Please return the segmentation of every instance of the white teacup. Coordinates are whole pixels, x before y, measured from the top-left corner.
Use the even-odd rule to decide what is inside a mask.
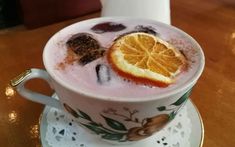
[[[151,20],[124,18],[114,18],[97,18],[76,23],[63,29],[54,35],[48,42],[44,49],[43,60],[46,70],[34,69],[27,70],[23,73],[11,81],[11,85],[15,87],[20,95],[30,100],[61,109],[67,112],[73,116],[74,120],[89,131],[106,141],[119,144],[124,143],[129,143],[141,140],[150,136],[162,129],[167,124],[172,120],[173,120],[178,110],[182,107],[189,96],[192,88],[196,83],[202,72],[204,67],[204,55],[202,50],[198,43],[191,37],[182,31],[174,27],[155,21]],[[129,20],[137,25],[142,22],[146,22],[155,25],[160,36],[165,37],[161,32],[164,32],[172,39],[177,36],[182,39],[179,45],[185,40],[188,44],[185,46],[177,46],[180,47],[191,47],[196,55],[198,61],[195,66],[195,71],[189,79],[167,92],[149,96],[147,95],[140,98],[122,98],[120,99],[103,97],[99,95],[94,90],[94,93],[87,93],[78,88],[74,88],[65,81],[61,80],[54,72],[54,68],[49,66],[48,63],[51,59],[49,57],[49,52],[59,40],[56,40],[76,31],[80,27],[86,25],[95,24],[98,22],[121,22],[126,20]],[[55,91],[59,98],[59,101],[53,98],[27,89],[24,86],[27,81],[34,78],[40,78],[47,81]]]

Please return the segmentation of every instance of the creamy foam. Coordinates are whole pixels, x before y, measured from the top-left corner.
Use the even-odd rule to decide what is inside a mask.
[[[64,82],[75,90],[80,91],[84,93],[111,98],[122,98],[124,97],[129,98],[155,96],[157,97],[162,94],[167,93],[180,87],[190,81],[194,77],[201,65],[202,56],[203,56],[198,44],[193,41],[189,36],[175,28],[166,26],[165,24],[156,23],[153,21],[148,21],[120,19],[116,19],[106,18],[80,22],[70,26],[62,30],[53,36],[48,43],[45,50],[44,62],[48,70],[52,72],[51,74],[57,78],[60,81]],[[83,66],[80,65],[76,62],[70,65],[68,63],[63,70],[58,68],[58,64],[60,64],[65,59],[67,54],[67,50],[66,43],[71,36],[78,33],[87,33],[92,34],[95,39],[98,40],[101,46],[107,49],[111,46],[114,40],[119,36],[125,33],[133,31],[135,27],[140,25],[145,26],[150,26],[156,30],[158,36],[164,40],[170,43],[180,50],[185,55],[188,60],[189,64],[188,70],[181,73],[176,77],[176,82],[172,84],[165,88],[145,86],[146,85],[136,84],[132,82],[126,81],[121,77],[111,70],[109,63],[107,63],[106,56],[100,58],[90,63]],[[115,32],[96,33],[90,29],[96,24],[109,21],[121,24],[127,27],[123,30]],[[96,67],[99,64],[104,65],[109,68],[110,81],[101,84],[97,82]],[[106,69],[102,69],[103,73],[107,73]]]

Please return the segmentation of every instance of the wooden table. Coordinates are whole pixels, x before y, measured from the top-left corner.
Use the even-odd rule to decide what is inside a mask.
[[[235,0],[172,0],[172,24],[178,27],[193,36],[200,44],[204,50],[206,58],[206,66],[202,76],[199,80],[197,85],[194,89],[191,97],[193,101],[198,108],[202,116],[205,127],[205,134],[204,147],[230,147],[235,146],[235,56]],[[71,20],[32,30],[28,30],[23,27],[19,27],[7,30],[0,30],[0,91],[1,89],[0,98],[0,146],[9,147],[40,147],[41,145],[39,138],[39,119],[44,106],[24,99],[17,94],[14,97],[6,96],[5,91],[9,80],[26,69],[34,67],[37,68],[43,68],[42,57],[42,51],[45,44],[50,37],[56,32],[62,28],[72,23],[82,20],[94,17],[98,17],[100,13],[95,13],[86,16]],[[53,92],[45,82],[38,80],[33,80],[26,85],[33,89],[48,95],[51,95]]]

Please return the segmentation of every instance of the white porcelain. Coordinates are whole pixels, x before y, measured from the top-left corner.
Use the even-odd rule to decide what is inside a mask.
[[[170,9],[170,0],[101,0],[102,8],[101,16],[124,16],[140,18],[150,19],[162,22],[167,24],[171,24]]]
[[[98,18],[77,23],[65,28],[51,38],[46,45],[44,50],[43,57],[44,66],[46,67],[46,71],[38,69],[32,69],[25,72],[14,80],[12,85],[16,86],[17,91],[24,97],[30,100],[54,107],[64,110],[72,115],[80,125],[86,127],[88,132],[94,132],[103,140],[111,142],[115,144],[130,143],[144,139],[151,136],[162,129],[166,125],[172,121],[180,108],[184,105],[190,94],[192,88],[196,83],[202,72],[204,67],[204,55],[202,50],[196,41],[188,35],[182,31],[169,25],[151,20],[131,19],[136,22],[145,21],[158,26],[158,30],[164,29],[173,34],[171,37],[175,38],[174,33],[184,40],[186,39],[193,48],[195,49],[199,59],[197,71],[193,75],[191,79],[178,86],[169,92],[155,95],[147,96],[143,98],[124,98],[117,99],[98,95],[94,93],[87,93],[77,88],[70,85],[59,78],[53,71],[53,67],[48,66],[48,62],[52,58],[48,55],[50,48],[54,47],[54,43],[59,41],[55,38],[66,36],[72,30],[76,30],[76,28],[89,23],[94,24],[101,21],[120,21],[131,18]],[[55,91],[60,99],[56,101],[54,98],[32,91],[24,87],[25,83],[29,80],[34,78],[40,78],[47,81]]]
[[[150,147],[202,147],[204,136],[204,132],[203,123],[201,119],[200,115],[192,101],[188,100],[184,108],[181,109],[181,110],[174,120],[162,130],[158,133],[149,138],[134,144],[128,145],[120,145],[120,147],[145,147],[143,146]],[[82,128],[81,128],[74,122],[72,117],[61,111],[57,109],[47,106],[44,110],[40,122],[40,136],[43,147],[68,147],[66,146],[73,147],[111,147],[112,145],[104,142],[88,133]]]

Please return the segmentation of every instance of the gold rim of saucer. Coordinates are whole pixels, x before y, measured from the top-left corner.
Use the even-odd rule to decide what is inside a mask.
[[[204,132],[205,132],[204,128],[204,124],[200,113],[198,109],[192,100],[191,101],[191,102],[195,109],[199,118],[201,126],[201,133],[200,146],[198,147],[202,147],[204,142]]]

